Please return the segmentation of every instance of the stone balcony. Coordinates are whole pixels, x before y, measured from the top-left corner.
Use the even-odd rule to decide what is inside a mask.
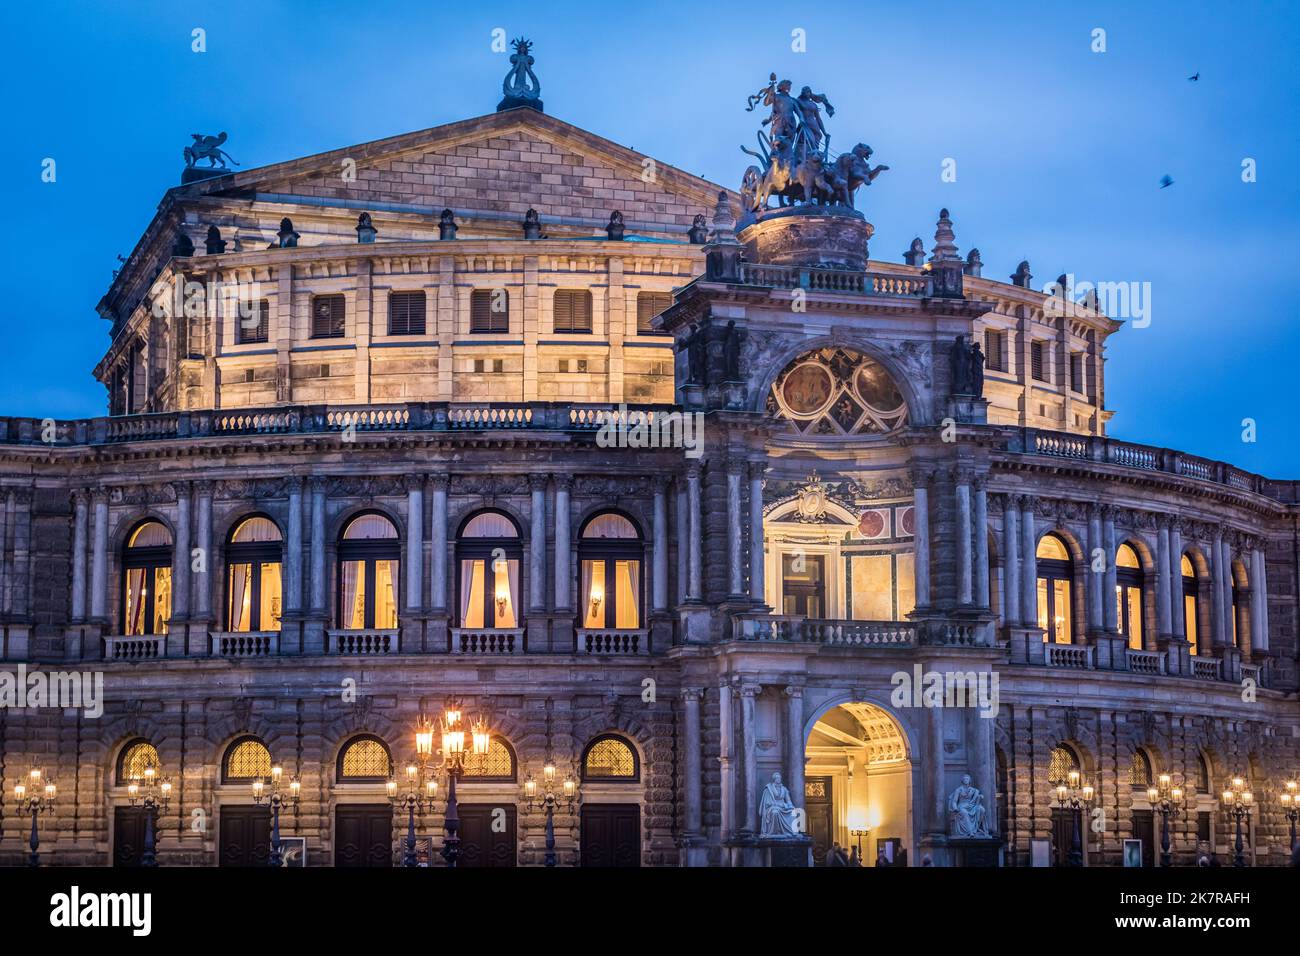
[[[911,649],[921,644],[970,647],[981,646],[981,625],[967,622],[930,620],[918,621],[883,621],[819,619],[793,615],[753,615],[741,614],[733,619],[732,639],[736,641],[813,644],[829,648],[864,649]]]

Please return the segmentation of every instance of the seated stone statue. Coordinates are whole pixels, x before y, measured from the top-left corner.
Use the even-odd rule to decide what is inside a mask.
[[[981,792],[971,785],[971,777],[967,774],[962,776],[962,784],[949,796],[948,807],[951,818],[950,835],[965,838],[987,838],[991,836],[985,825],[985,817],[986,813]]]
[[[782,783],[780,773],[773,773],[771,780],[762,791],[759,808],[760,816],[760,837],[783,839],[799,837],[798,812],[792,802],[788,789]]]

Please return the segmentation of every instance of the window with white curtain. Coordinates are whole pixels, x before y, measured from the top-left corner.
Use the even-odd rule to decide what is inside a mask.
[[[510,517],[501,512],[485,511],[472,516],[463,526],[457,541],[458,589],[458,619],[462,628],[477,629],[515,629],[519,627],[520,577],[522,550],[518,528]]]
[[[642,627],[642,564],[644,545],[636,526],[626,517],[613,511],[592,516],[580,532],[579,543],[583,628],[601,630],[635,630]]]
[[[397,612],[400,548],[396,527],[385,516],[372,512],[358,515],[346,525],[341,535],[338,550],[339,569],[337,627],[350,630],[394,629],[398,626]]]
[[[169,530],[155,519],[141,523],[129,536],[123,557],[123,572],[122,633],[128,636],[166,634],[171,613],[172,583],[171,567],[172,555],[172,539]]]
[[[227,548],[227,630],[239,632],[280,630],[282,607],[281,561],[282,537],[278,526],[267,517],[252,516],[238,523],[232,531]]]

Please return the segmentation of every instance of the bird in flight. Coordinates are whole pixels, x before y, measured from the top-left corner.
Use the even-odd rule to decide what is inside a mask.
[[[1199,81],[1200,75],[1199,77],[1199,71],[1194,74],[1187,79],[1190,81]]]
[[[1160,188],[1166,188],[1173,184],[1173,180],[1171,176],[1165,174],[1160,181]]]

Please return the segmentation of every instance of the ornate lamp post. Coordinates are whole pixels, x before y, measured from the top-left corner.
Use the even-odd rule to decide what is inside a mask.
[[[406,789],[399,797],[397,780],[391,778],[387,783],[387,794],[397,807],[404,807],[408,815],[408,830],[405,843],[402,863],[403,867],[417,867],[415,824],[415,815],[417,810],[423,815],[427,805],[431,807],[436,796],[438,786],[436,778],[429,773],[428,765],[433,753],[433,726],[422,716],[417,726],[416,735],[417,764],[408,765],[406,769]]]
[[[283,863],[282,848],[280,834],[280,811],[286,804],[297,814],[300,798],[300,783],[295,776],[289,783],[289,793],[286,797],[281,791],[281,784],[283,773],[283,768],[277,765],[272,767],[270,794],[265,793],[265,781],[260,778],[253,781],[252,786],[255,804],[260,805],[266,800],[272,811],[271,847],[267,865],[276,868],[281,867]]]
[[[133,807],[142,805],[145,815],[145,825],[144,844],[140,862],[142,867],[156,867],[156,819],[160,810],[165,812],[169,804],[172,786],[167,778],[159,776],[157,766],[150,762],[145,766],[142,777],[133,777],[127,787],[129,804]]]
[[[1095,794],[1092,786],[1083,783],[1080,771],[1070,770],[1067,783],[1062,783],[1057,787],[1056,798],[1058,806],[1071,811],[1073,820],[1071,847],[1067,858],[1069,867],[1083,867],[1082,815],[1084,810],[1090,808]]]
[[[20,813],[30,814],[32,819],[29,843],[30,853],[28,859],[28,867],[40,867],[38,824],[38,818],[42,813],[53,812],[56,793],[56,786],[50,778],[42,778],[42,771],[34,767],[30,772],[27,784],[15,784],[14,793]]]
[[[1223,791],[1222,798],[1225,808],[1235,821],[1236,829],[1234,867],[1243,867],[1247,865],[1245,860],[1242,829],[1243,819],[1248,823],[1253,803],[1253,794],[1246,786],[1244,779],[1238,775],[1231,779],[1230,787]]]
[[[1152,807],[1161,813],[1161,867],[1168,867],[1172,865],[1172,860],[1169,823],[1171,817],[1176,819],[1183,811],[1185,796],[1183,789],[1172,785],[1172,780],[1169,774],[1161,774],[1158,778],[1158,785],[1149,787],[1146,794]]]
[[[554,789],[556,769],[549,760],[543,769],[543,789],[541,794],[538,793],[538,785],[531,773],[524,785],[524,792],[530,812],[539,805],[545,807],[546,815],[545,845],[546,849],[544,861],[545,867],[555,867],[557,863],[554,832],[553,815],[558,799]],[[562,785],[562,794],[567,803],[568,813],[573,812],[577,790],[576,784],[571,776],[566,775]]]
[[[1296,830],[1297,822],[1300,818],[1300,785],[1294,780],[1290,780],[1285,783],[1285,789],[1280,798],[1284,813],[1289,823],[1290,835],[1290,842],[1289,847],[1294,854],[1296,844]]]
[[[459,702],[453,702],[446,707],[441,719],[443,766],[449,778],[449,783],[444,828],[446,835],[440,854],[450,868],[457,865],[461,853],[456,793],[456,786],[469,761],[482,761],[489,752],[491,740],[490,733],[481,717],[471,722],[466,721]],[[468,735],[465,728],[468,722],[470,729]]]

